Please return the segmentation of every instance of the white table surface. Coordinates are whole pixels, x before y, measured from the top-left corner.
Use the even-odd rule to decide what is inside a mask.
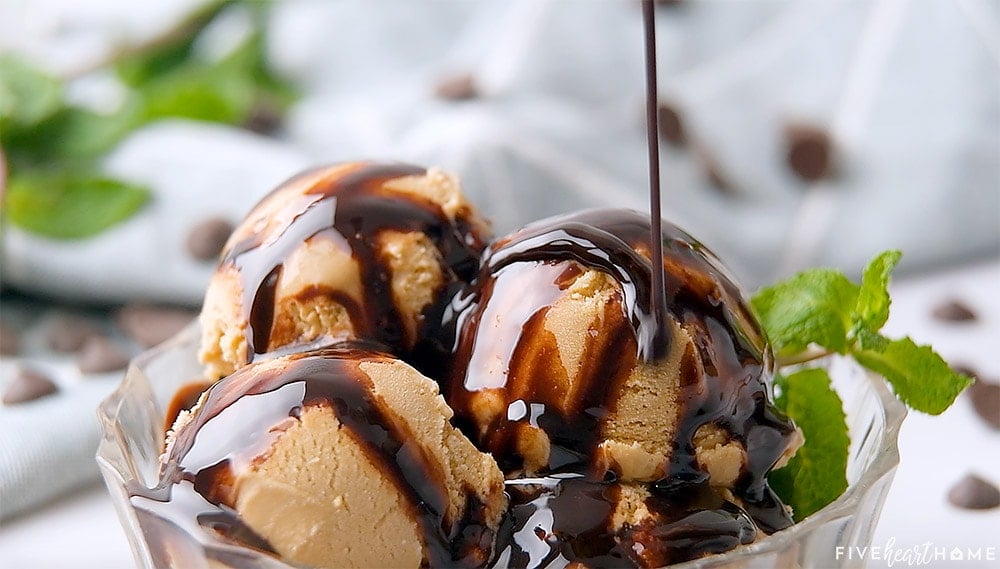
[[[949,488],[971,470],[995,482],[1000,482],[1000,433],[988,429],[975,414],[964,396],[953,408],[937,418],[911,413],[904,423],[900,439],[901,462],[872,545],[901,549],[919,547],[929,542],[934,547],[977,549],[995,548],[998,561],[940,561],[922,566],[967,568],[978,567],[1000,567],[1000,508],[985,512],[962,511],[949,505],[945,496]],[[1000,378],[1000,262],[995,262],[897,282],[894,286],[892,315],[886,329],[889,335],[908,334],[918,342],[930,343],[953,363],[964,362],[989,378]],[[6,569],[35,568],[40,569],[89,568],[114,569],[134,566],[128,545],[103,486],[93,486],[37,511],[4,523],[0,530],[0,567]],[[978,322],[946,324],[931,319],[930,311],[935,305],[949,298],[961,299],[978,312]],[[868,567],[888,567],[885,561],[870,561]]]

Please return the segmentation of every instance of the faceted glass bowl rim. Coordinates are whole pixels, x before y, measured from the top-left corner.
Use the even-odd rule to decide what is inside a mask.
[[[862,472],[861,476],[837,499],[812,515],[789,528],[750,544],[730,551],[670,566],[677,569],[694,569],[731,563],[785,550],[791,544],[831,521],[851,516],[868,496],[877,481],[893,473],[899,462],[898,437],[907,409],[889,390],[882,378],[866,370],[864,376],[870,383],[884,422],[884,427],[874,459]],[[114,391],[102,401],[97,410],[102,436],[96,457],[105,473],[113,472],[118,483],[126,485],[135,478],[117,466],[116,455],[128,459],[124,454],[119,419],[122,402],[127,399],[132,388],[132,367],[141,368],[145,362],[176,346],[197,336],[199,327],[197,321],[173,338],[141,354],[132,360],[124,379]],[[203,547],[216,547],[230,550],[233,546],[221,543],[208,545],[203,543]],[[143,536],[128,536],[133,539],[144,539]]]

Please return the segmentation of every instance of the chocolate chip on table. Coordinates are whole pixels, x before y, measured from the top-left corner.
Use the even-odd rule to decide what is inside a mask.
[[[128,355],[117,345],[105,336],[91,336],[77,354],[77,365],[81,372],[85,374],[109,372],[125,368],[129,360]]]
[[[50,378],[34,370],[20,368],[14,378],[5,388],[2,397],[3,404],[12,405],[32,401],[57,392],[58,388]]]
[[[935,307],[932,312],[933,317],[938,320],[950,322],[966,322],[975,321],[977,317],[974,311],[963,302],[956,299],[951,299],[940,304]]]
[[[271,136],[277,133],[282,125],[283,119],[281,111],[275,104],[264,101],[254,104],[242,125],[246,129],[255,133],[267,136]]]
[[[813,182],[822,179],[830,174],[832,162],[833,146],[832,140],[826,130],[819,126],[806,124],[791,124],[785,128],[784,132],[787,166],[797,175],[805,181]]]
[[[974,474],[968,474],[948,491],[948,501],[959,508],[977,510],[992,509],[1000,506],[1000,489],[990,482]]]
[[[993,382],[987,381],[980,377],[976,377],[974,383],[968,388],[967,392],[976,413],[991,427],[995,430],[1000,430],[1000,384]]]
[[[699,149],[698,153],[699,159],[707,179],[712,188],[724,195],[731,197],[735,197],[738,193],[735,187],[727,177],[720,165],[711,153],[703,149]]]
[[[15,355],[19,353],[20,349],[20,336],[14,328],[6,325],[0,324],[0,355]]]
[[[444,78],[437,83],[434,90],[435,96],[441,99],[453,101],[468,100],[478,97],[480,93],[474,76],[468,73],[464,73]]]
[[[140,304],[132,304],[124,307],[117,313],[117,323],[127,336],[141,346],[148,348],[161,343],[178,333],[195,319],[196,313],[182,309],[162,307]]]
[[[45,333],[48,346],[55,351],[65,353],[77,352],[90,337],[101,335],[101,331],[97,324],[90,320],[79,316],[66,314],[51,320],[47,325]]]
[[[657,116],[659,135],[661,139],[674,146],[680,147],[685,145],[687,141],[686,131],[679,111],[673,104],[661,101],[658,105]]]
[[[230,222],[222,218],[214,217],[202,221],[191,228],[188,234],[186,243],[188,253],[194,258],[201,261],[212,261],[218,258],[234,228]]]

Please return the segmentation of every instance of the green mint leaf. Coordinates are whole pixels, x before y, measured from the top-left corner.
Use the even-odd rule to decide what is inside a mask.
[[[254,88],[248,76],[197,62],[193,62],[164,75],[151,80],[138,90],[143,110],[144,121],[152,121],[168,117],[176,117],[232,124],[241,122],[249,113],[254,101]]]
[[[79,239],[94,235],[132,216],[149,198],[149,192],[144,188],[113,179],[91,174],[77,173],[34,173],[11,176],[5,199],[5,210],[11,222],[27,231],[44,236],[59,239]]]
[[[52,116],[63,104],[62,83],[57,79],[10,55],[2,55],[0,59],[0,133],[6,133],[11,130],[19,130],[28,129]]]
[[[971,378],[955,372],[941,357],[928,346],[919,346],[908,337],[903,339],[888,341],[882,350],[860,350],[853,354],[855,359],[863,366],[883,376],[890,384],[897,397],[912,409],[933,415],[938,415],[944,411],[952,404],[959,393],[972,383]]]
[[[841,399],[833,388],[826,370],[819,368],[808,368],[784,377],[781,393],[775,402],[801,429],[806,441],[785,467],[772,471],[769,477],[770,485],[786,503],[792,507],[797,521],[809,516],[839,497],[847,488],[846,472],[849,442],[848,429]]]
[[[856,334],[863,330],[873,333],[878,332],[888,320],[891,301],[888,291],[890,273],[898,263],[902,255],[900,251],[890,250],[882,253],[872,260],[864,270],[854,318],[854,327]]]
[[[137,87],[155,78],[166,74],[179,67],[193,57],[194,45],[200,34],[231,2],[216,0],[205,4],[186,17],[184,21],[164,39],[136,53],[130,53],[115,62],[114,69],[120,79],[128,86]]]
[[[811,342],[839,353],[845,353],[849,347],[848,336],[852,321],[851,316],[856,306],[860,287],[849,281],[842,273],[829,269],[815,269],[800,273],[787,280],[761,290],[753,296],[751,303],[775,351],[778,356],[796,354],[807,348]]]
[[[105,115],[82,109],[70,107],[63,108],[34,128],[14,133],[4,141],[11,162],[17,167],[28,169],[78,166],[99,157],[117,145],[124,137],[142,122],[134,105],[127,104],[123,109],[113,115]]]
[[[858,330],[856,335],[857,345],[854,350],[872,350],[878,352],[884,351],[890,340],[878,333],[865,328]]]

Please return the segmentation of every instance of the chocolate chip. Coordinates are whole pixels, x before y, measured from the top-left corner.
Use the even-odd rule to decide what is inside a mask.
[[[126,353],[108,338],[103,336],[91,336],[77,354],[77,365],[81,372],[85,374],[108,372],[123,369],[127,364],[129,359]]]
[[[218,258],[234,228],[230,222],[222,218],[217,217],[203,220],[191,228],[188,234],[186,243],[188,253],[194,258],[201,261],[212,261]]]
[[[439,81],[435,87],[434,93],[437,98],[453,101],[466,100],[472,99],[478,97],[480,93],[474,75],[467,73],[446,77]]]
[[[1000,490],[993,484],[974,474],[968,474],[948,491],[948,499],[954,505],[960,508],[978,510],[991,509],[1000,506]]]
[[[680,147],[685,145],[687,141],[686,131],[678,109],[670,103],[664,102],[659,102],[657,115],[659,136],[664,141],[674,146]]]
[[[102,334],[100,328],[92,321],[82,317],[73,315],[62,315],[48,322],[45,333],[48,346],[53,350],[58,352],[69,353],[78,351],[90,337]]]
[[[733,197],[738,194],[735,187],[729,180],[718,162],[711,153],[703,149],[698,149],[698,156],[706,177],[712,188],[727,196]]]
[[[832,142],[826,130],[819,126],[804,124],[792,124],[785,128],[786,161],[790,169],[801,178],[807,181],[816,181],[830,174],[832,159]]]
[[[119,311],[117,317],[117,323],[128,337],[143,347],[152,347],[170,338],[179,332],[194,320],[196,314],[187,310],[138,304],[126,306]]]
[[[13,379],[6,387],[2,396],[2,400],[5,405],[13,405],[38,399],[57,392],[58,388],[50,378],[36,371],[21,368]]]
[[[976,413],[991,427],[995,430],[1000,430],[1000,384],[993,382],[987,381],[980,377],[977,377],[972,385],[968,388],[967,392]]]
[[[242,124],[243,128],[255,133],[267,136],[271,136],[278,132],[282,125],[283,119],[281,111],[275,104],[266,101],[262,101],[253,105],[248,115]]]
[[[941,321],[956,322],[968,322],[977,320],[975,312],[964,303],[955,299],[951,299],[935,307],[932,312],[933,317]]]
[[[14,328],[0,324],[0,355],[15,355],[19,353],[20,349],[20,337],[18,333]]]

